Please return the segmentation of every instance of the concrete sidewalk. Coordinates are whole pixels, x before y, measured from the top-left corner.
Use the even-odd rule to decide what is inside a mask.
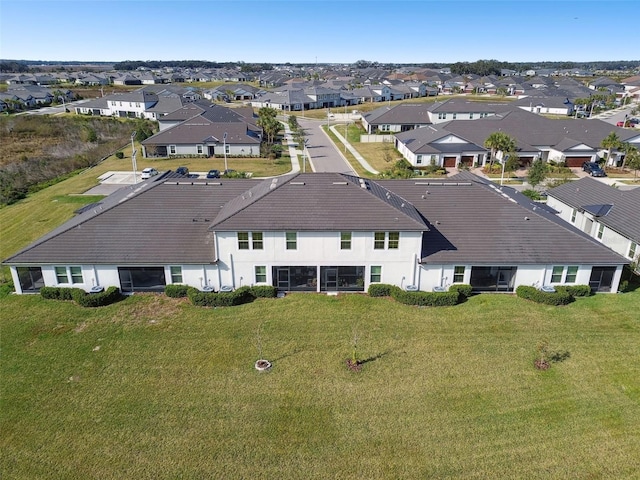
[[[339,141],[343,143],[350,152],[356,159],[364,169],[371,173],[378,175],[380,172],[374,169],[344,137],[344,136],[340,134],[337,128],[336,129],[337,125],[332,125],[328,128],[335,134]]]

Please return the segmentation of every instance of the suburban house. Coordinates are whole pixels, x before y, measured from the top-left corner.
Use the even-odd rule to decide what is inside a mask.
[[[204,98],[214,101],[215,100],[234,101],[251,100],[255,98],[260,94],[266,93],[265,91],[248,84],[224,84],[217,87],[204,91],[203,94]]]
[[[196,99],[198,95],[189,97],[168,89],[162,89],[158,91],[146,87],[127,93],[116,93],[86,102],[75,106],[75,113],[83,114],[132,118],[146,118],[156,120],[160,117],[176,110],[185,104]]]
[[[425,128],[420,128],[402,133],[396,134],[395,143],[396,148],[409,163],[416,168],[432,166],[438,166],[449,168],[464,166],[470,167],[474,165],[483,163],[488,150],[480,144],[476,144],[462,137],[437,126],[429,126]]]
[[[629,190],[620,190],[588,177],[553,188],[547,191],[548,196],[547,205],[557,211],[560,218],[564,221],[576,227],[622,256],[626,257],[631,262],[635,262],[635,268],[640,273],[638,263],[640,256],[640,188],[636,188]]]
[[[575,104],[565,96],[556,97],[552,96],[538,96],[526,96],[515,101],[511,104],[523,110],[538,114],[555,115],[570,115],[574,113]]]
[[[432,124],[427,104],[398,104],[391,106],[384,106],[370,112],[362,116],[362,124],[369,135],[378,132],[402,132]]]
[[[262,129],[257,126],[255,115],[250,107],[232,109],[202,101],[195,101],[171,113],[159,118],[160,131],[141,142],[144,157],[167,157],[184,155],[209,157],[226,155],[240,157],[260,156],[260,146],[262,139]]]
[[[623,267],[629,261],[511,189],[503,189],[466,171],[444,181],[393,180],[376,181],[338,173],[296,173],[269,179],[219,179],[215,181],[187,179],[168,172],[137,185],[122,188],[4,261],[10,267],[17,293],[37,293],[42,286],[74,286],[89,291],[114,286],[126,293],[162,290],[166,284],[186,284],[204,290],[225,291],[247,285],[270,284],[283,291],[334,292],[364,292],[371,283],[382,282],[410,290],[432,291],[458,283],[471,285],[476,292],[513,292],[518,285],[590,284],[598,292],[617,292]]]
[[[251,101],[251,105],[258,108],[267,107],[287,111],[300,111],[323,108],[332,108],[347,105],[352,105],[357,103],[356,99],[346,91],[332,89],[319,86],[303,86],[301,87],[283,87],[276,91],[263,93]]]
[[[570,118],[559,120],[549,119],[517,108],[512,111],[470,122],[462,121],[451,121],[436,126],[481,146],[492,132],[504,132],[516,140],[518,157],[521,164],[526,165],[539,157],[544,161],[564,162],[568,167],[581,167],[584,162],[593,161],[603,157],[607,151],[600,144],[613,130],[620,140],[640,147],[640,132],[633,129],[619,128],[601,120],[593,119],[576,119]],[[625,154],[613,149],[611,161],[615,162]],[[405,144],[410,147],[409,138],[403,136]],[[485,157],[485,162],[490,159]]]

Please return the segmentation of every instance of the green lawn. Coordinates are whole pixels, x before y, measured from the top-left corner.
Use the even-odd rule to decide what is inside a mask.
[[[13,479],[234,478],[330,479],[463,478],[549,479],[553,478],[612,479],[636,478],[640,469],[640,324],[637,314],[640,290],[633,293],[582,298],[565,307],[540,306],[508,295],[478,295],[453,308],[417,308],[356,294],[336,296],[296,294],[232,308],[204,309],[160,295],[136,295],[109,307],[88,310],[67,302],[46,301],[37,296],[11,296],[0,300],[2,336],[0,435],[0,476]],[[552,349],[570,351],[570,358],[543,372],[533,367],[537,344],[545,338]],[[358,335],[360,358],[369,359],[360,373],[349,372],[343,363],[350,353],[354,329]],[[273,362],[272,371],[260,373],[252,367],[258,356],[255,331],[262,321],[263,356]]]

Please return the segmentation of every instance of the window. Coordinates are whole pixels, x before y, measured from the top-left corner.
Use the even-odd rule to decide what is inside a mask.
[[[551,283],[561,283],[562,281],[562,277],[564,268],[561,266],[554,266],[552,272],[551,279]]]
[[[456,112],[455,114],[454,112],[452,115],[453,120],[456,120],[457,116]]]
[[[438,115],[438,119],[446,119],[446,113],[439,113]]]
[[[417,155],[416,160],[416,164],[422,164],[422,155]]]
[[[341,232],[340,237],[340,246],[341,250],[350,250],[351,248],[351,243],[352,233],[350,232]]]
[[[454,269],[453,282],[456,283],[460,283],[464,282],[465,266],[455,266]]]
[[[229,154],[230,152],[230,146],[229,144],[225,144],[225,154]]]
[[[597,237],[598,239],[602,239],[603,238],[604,226],[604,225],[600,223],[598,227]]]
[[[399,232],[389,232],[388,235],[388,249],[398,249],[399,247]]]
[[[198,154],[202,154],[203,152],[203,146],[201,145],[197,145],[197,152]]]
[[[470,113],[469,115],[469,119],[473,119],[474,117],[474,113]]]
[[[267,279],[266,274],[266,266],[255,266],[255,283],[266,283]]]
[[[573,208],[571,218],[571,223],[575,223],[577,214],[577,210]]]
[[[66,267],[55,267],[56,280],[58,284],[63,283],[69,283],[69,279],[68,279]]]
[[[84,283],[81,267],[77,266],[73,266],[69,268],[72,284],[79,284]]]
[[[261,232],[252,232],[251,237],[252,235],[252,246],[254,250],[262,250],[263,248],[263,233]]]
[[[577,274],[578,270],[578,266],[569,266],[568,265],[565,279],[565,283],[575,283],[576,281]]]
[[[237,233],[238,243],[238,249],[241,250],[248,250],[249,248],[249,233],[247,232],[239,232]]]
[[[638,245],[634,242],[631,242],[627,256],[633,260],[634,259],[635,259],[636,254]]]
[[[182,271],[182,267],[180,266],[171,266],[170,269],[171,279],[171,283],[178,284],[183,282]]]
[[[170,145],[169,148],[169,153],[172,154],[176,154],[176,146],[174,145]]]
[[[385,232],[375,232],[374,235],[374,249],[384,249],[385,245]]]
[[[295,232],[286,232],[286,249],[289,250],[296,250],[297,248],[297,233]]]
[[[78,266],[67,267],[61,266],[54,267],[56,278],[56,282],[59,284],[66,284],[70,283],[77,284],[84,283],[82,271],[82,267]],[[69,281],[71,278],[71,282]]]
[[[381,266],[371,266],[370,282],[381,282]]]

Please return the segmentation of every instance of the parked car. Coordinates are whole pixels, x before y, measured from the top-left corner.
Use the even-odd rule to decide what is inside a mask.
[[[148,167],[142,170],[141,178],[144,179],[148,179],[159,174],[159,172],[154,168]]]
[[[628,122],[633,125],[637,125],[640,124],[640,119],[635,117],[634,117],[630,119],[629,118]]]
[[[596,177],[602,177],[606,176],[606,175],[605,171],[601,168],[599,164],[595,162],[585,162],[583,165],[583,171],[584,171],[590,174],[591,176]]]
[[[181,174],[179,175],[189,176],[189,170],[188,168],[184,166],[181,166],[176,169],[176,173]]]
[[[212,169],[207,173],[206,178],[211,179],[220,178],[220,171],[216,169]]]

